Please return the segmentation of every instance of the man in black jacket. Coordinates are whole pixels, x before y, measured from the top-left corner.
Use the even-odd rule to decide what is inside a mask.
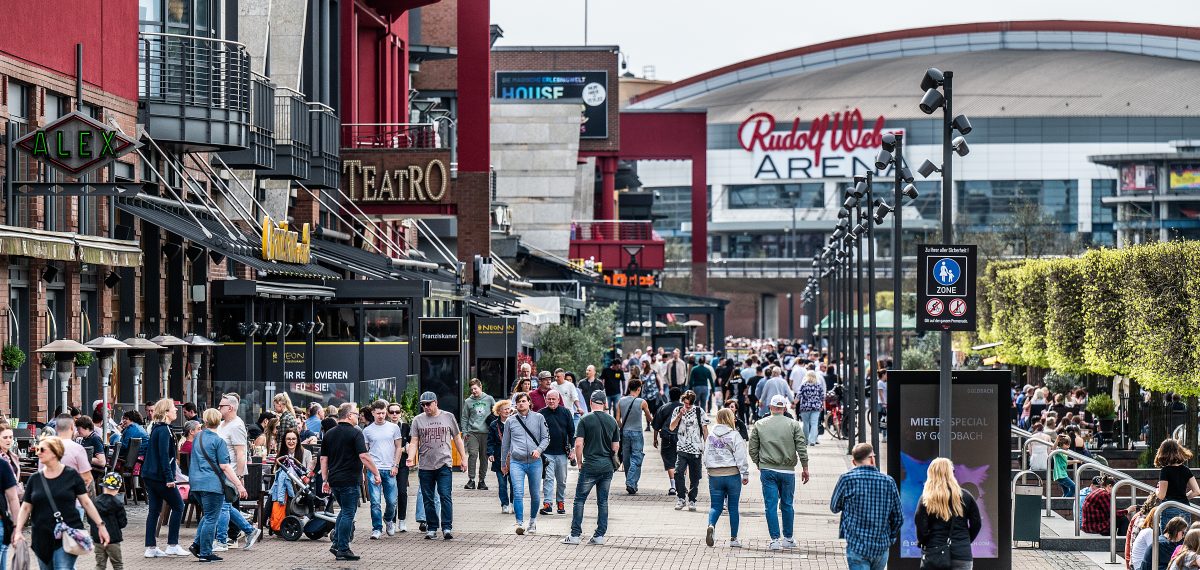
[[[675,480],[675,465],[677,460],[676,435],[674,431],[670,430],[670,419],[675,410],[682,405],[680,401],[682,391],[680,387],[672,386],[669,391],[670,402],[660,408],[656,413],[652,423],[653,445],[659,449],[670,484],[668,495],[676,495]],[[660,447],[660,437],[662,442]]]
[[[604,390],[608,399],[608,407],[610,414],[615,412],[615,408],[617,403],[624,391],[624,387],[625,374],[621,367],[621,360],[618,358],[614,358],[608,367],[601,374]]]
[[[578,388],[584,401],[589,400],[591,393],[595,391],[604,391],[604,383],[597,375],[596,367],[593,365],[588,365],[586,369],[584,378],[578,381]]]
[[[574,421],[571,412],[561,405],[561,396],[557,390],[552,390],[546,394],[547,406],[539,411],[545,418],[549,433],[549,444],[543,456],[545,465],[542,488],[543,504],[539,514],[547,515],[551,513],[551,489],[555,491],[554,497],[558,514],[565,514],[565,498],[567,467],[569,458],[573,455],[571,445],[575,439]]]

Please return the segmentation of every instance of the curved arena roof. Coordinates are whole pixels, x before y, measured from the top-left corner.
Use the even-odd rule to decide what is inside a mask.
[[[928,66],[955,71],[956,110],[978,117],[1075,116],[1200,116],[1200,28],[1105,22],[1044,21],[1040,22],[1004,22],[924,28],[864,36],[798,48],[737,63],[647,92],[636,99],[632,108],[707,108],[710,123],[736,123],[755,112],[769,112],[782,117],[813,115],[857,107],[867,116],[887,115],[889,119],[928,118],[917,109],[920,79]],[[911,106],[896,102],[912,99]]]

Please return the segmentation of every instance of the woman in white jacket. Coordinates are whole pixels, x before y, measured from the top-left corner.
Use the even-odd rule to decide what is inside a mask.
[[[729,546],[735,548],[742,547],[738,539],[739,515],[739,506],[741,487],[749,482],[749,467],[746,442],[735,429],[735,416],[732,410],[723,407],[717,414],[717,425],[710,431],[706,441],[704,453],[704,463],[708,476],[711,501],[706,536],[706,544],[711,548],[714,544],[715,525],[727,501],[731,530]]]

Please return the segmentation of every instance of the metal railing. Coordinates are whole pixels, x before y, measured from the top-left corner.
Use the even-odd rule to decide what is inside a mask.
[[[432,149],[441,148],[436,125],[432,123],[349,123],[341,125],[341,143],[344,148],[371,149]]]
[[[1094,469],[1102,473],[1108,474],[1120,481],[1137,479],[1125,473],[1102,464],[1095,459],[1066,449],[1052,449],[1047,456],[1046,476],[1045,483],[1046,494],[1045,501],[1046,507],[1044,517],[1052,517],[1051,501],[1053,494],[1051,485],[1053,481],[1053,461],[1055,456],[1063,455],[1080,461],[1083,465],[1076,469],[1076,491],[1073,498],[1073,513],[1079,513],[1078,475],[1079,469]]]
[[[1151,568],[1159,569],[1159,549],[1157,543],[1157,536],[1159,533],[1161,513],[1168,508],[1176,508],[1200,517],[1200,509],[1189,504],[1187,505],[1174,501],[1163,501],[1158,507],[1154,509],[1152,521],[1156,539],[1151,548],[1152,563]]]
[[[651,221],[645,220],[577,220],[572,222],[570,240],[575,241],[664,241],[654,230]]]
[[[250,58],[245,46],[240,43],[221,39],[152,32],[139,32],[139,101],[144,102],[198,106],[244,112],[250,112],[251,86]]]
[[[1141,489],[1153,493],[1157,492],[1155,488],[1131,478],[1119,481],[1115,483],[1111,492],[1110,509],[1109,520],[1110,564],[1116,564],[1116,549],[1117,515],[1116,498],[1122,486],[1126,486],[1130,487],[1130,497],[1132,504],[1137,505],[1136,490]]]
[[[275,94],[274,103],[274,134],[277,144],[286,144],[301,148],[306,152],[309,150],[310,130],[310,123],[307,104],[304,95],[292,89],[284,87],[278,87]]]
[[[275,126],[275,110],[273,104],[276,87],[267,77],[252,72],[251,95],[251,120],[250,127],[252,135],[258,135],[268,139],[272,137]]]

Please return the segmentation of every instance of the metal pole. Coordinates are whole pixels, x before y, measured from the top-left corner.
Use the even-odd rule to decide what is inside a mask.
[[[902,318],[903,314],[902,291],[902,189],[904,183],[901,172],[904,164],[903,153],[903,134],[896,133],[896,140],[894,169],[895,175],[894,188],[895,192],[894,201],[892,250],[893,264],[893,349],[893,368],[899,370],[904,369],[901,363],[902,345]]]
[[[788,339],[795,339],[794,330],[794,295],[790,291],[787,295],[788,303]]]
[[[76,43],[76,80],[75,89],[76,95],[75,110],[82,113],[83,95],[83,43]]]
[[[868,226],[867,238],[868,256],[867,269],[868,287],[868,299],[869,337],[872,374],[868,381],[873,383],[868,388],[870,394],[871,442],[874,449],[880,449],[879,410],[879,400],[880,396],[877,392],[878,380],[878,363],[880,359],[878,349],[879,341],[877,337],[877,324],[875,312],[875,260],[874,219],[872,212],[868,210],[867,222]],[[867,187],[866,195],[868,207],[873,207],[873,173],[868,170],[866,179]]]
[[[953,244],[952,171],[952,159],[953,153],[951,148],[952,132],[952,87],[953,71],[945,71],[943,84],[945,101],[943,109],[942,212],[942,244]],[[951,379],[952,358],[951,335],[949,331],[942,331],[941,336],[941,359],[939,389],[939,457],[951,458],[952,418],[952,394]]]
[[[843,412],[844,432],[847,442],[847,453],[851,453],[855,442],[853,434],[856,426],[856,419],[853,378],[849,368],[851,358],[850,351],[850,336],[851,284],[850,274],[851,265],[849,256],[844,256],[840,267],[842,288],[841,295],[841,334],[839,350],[839,364],[842,371],[842,381],[844,386],[843,397],[844,408]],[[845,252],[847,247],[844,240],[838,240],[839,252]]]
[[[864,267],[863,258],[862,235],[854,240],[855,254],[855,302],[854,306],[855,332],[855,364],[858,368],[855,377],[857,387],[855,396],[858,419],[857,438],[860,444],[866,442],[867,424],[867,410],[865,404],[866,379],[864,362],[866,358],[864,341],[863,302],[863,271]],[[855,227],[862,224],[862,204],[861,199],[855,207]]]

